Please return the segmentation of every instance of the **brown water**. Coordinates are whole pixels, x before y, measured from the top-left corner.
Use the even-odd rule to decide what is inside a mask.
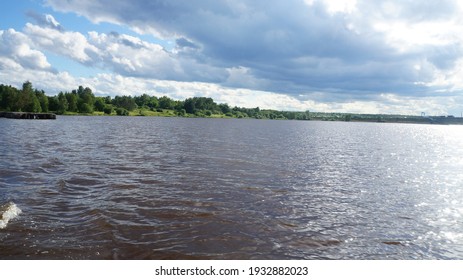
[[[451,126],[326,122],[120,117],[63,117],[50,121],[35,121],[0,119],[0,207],[3,214],[13,203],[23,213],[8,212],[12,217],[0,231],[0,259],[360,259],[463,259],[463,126]]]

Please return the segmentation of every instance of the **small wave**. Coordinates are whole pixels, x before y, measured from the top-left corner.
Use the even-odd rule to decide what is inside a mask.
[[[12,202],[0,206],[0,229],[5,229],[9,221],[17,217],[22,211],[17,205]]]

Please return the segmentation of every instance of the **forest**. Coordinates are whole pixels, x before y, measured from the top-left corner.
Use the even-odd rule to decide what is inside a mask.
[[[268,109],[235,107],[224,104],[218,104],[210,97],[194,97],[183,100],[175,100],[166,96],[158,97],[145,94],[134,96],[109,96],[103,97],[95,96],[90,88],[81,86],[69,92],[61,92],[55,96],[49,96],[42,90],[34,89],[31,82],[27,81],[23,83],[21,90],[9,85],[0,84],[0,111],[11,112],[54,113],[60,115],[104,115],[135,116],[168,116],[191,117],[224,118],[243,118],[289,120],[351,121],[364,122],[416,123],[431,124],[463,124],[463,118],[451,116],[420,116],[389,114],[360,114],[299,111],[281,111]]]
[[[47,96],[43,90],[34,89],[31,82],[27,81],[23,84],[21,90],[9,85],[0,84],[0,111],[17,112],[31,112],[35,113],[46,112],[52,112],[59,115],[66,114],[71,115],[75,114],[88,115],[119,115],[124,116],[131,115],[148,116],[153,115],[193,117],[219,117],[242,118],[271,119],[293,119],[306,120],[310,119],[310,112],[291,112],[272,110],[262,110],[258,107],[254,108],[250,108],[232,107],[227,104],[217,104],[212,98],[204,97],[194,97],[183,100],[175,100],[166,96],[158,97],[145,94],[137,96],[115,96],[99,97],[94,95],[91,89],[87,87],[80,86],[76,89],[69,92],[61,92],[55,96]]]

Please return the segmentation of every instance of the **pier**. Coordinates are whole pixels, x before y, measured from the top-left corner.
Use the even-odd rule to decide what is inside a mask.
[[[41,113],[23,112],[0,112],[0,118],[20,119],[41,119],[43,120],[48,119],[48,120],[52,119],[56,119],[56,114],[50,113]]]

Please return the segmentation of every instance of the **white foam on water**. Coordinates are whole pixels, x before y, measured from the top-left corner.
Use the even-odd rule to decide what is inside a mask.
[[[0,229],[5,229],[9,221],[17,217],[22,211],[17,205],[12,202],[0,206]]]

